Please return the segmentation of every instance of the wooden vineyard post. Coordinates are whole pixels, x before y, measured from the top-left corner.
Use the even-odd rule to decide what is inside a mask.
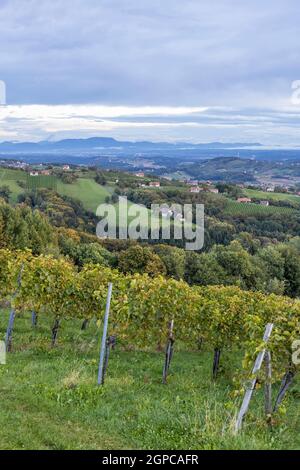
[[[167,384],[167,378],[170,365],[173,355],[174,343],[175,341],[173,335],[174,324],[174,320],[172,320],[170,326],[169,334],[169,338],[167,343],[165,355],[165,361],[163,371],[163,377],[162,382],[163,384]]]
[[[217,348],[215,348],[214,351],[213,367],[212,374],[213,380],[216,380],[218,374],[220,362],[221,350]]]
[[[266,373],[265,382],[265,413],[268,419],[271,417],[272,413],[272,370],[271,359],[271,355],[270,351],[266,350],[264,358],[265,364],[265,375]]]
[[[81,330],[83,331],[87,329],[89,321],[88,319],[84,319],[83,324],[82,322]]]
[[[6,352],[10,352],[12,347],[12,336],[15,318],[15,311],[12,307],[10,314],[5,339],[5,344]],[[16,297],[21,286],[22,274],[24,266],[23,264],[22,264],[19,275],[18,274],[17,288],[15,292],[12,297],[11,302],[12,304],[13,299]]]
[[[264,348],[258,355],[255,362],[252,372],[252,374],[254,377],[250,382],[249,386],[246,391],[244,397],[243,402],[238,415],[235,426],[235,431],[236,433],[241,429],[244,416],[245,416],[248,410],[253,393],[254,392],[257,380],[257,375],[263,363],[266,351]],[[268,323],[266,326],[263,341],[267,344],[270,338],[274,325],[273,323]]]
[[[35,311],[32,311],[32,316],[31,318],[32,322],[32,326],[35,327],[37,326],[37,315]]]
[[[14,325],[15,315],[15,310],[13,309],[11,309],[8,325],[5,338],[6,352],[10,352],[11,351],[12,343],[12,334]]]
[[[51,343],[51,344],[53,348],[56,344],[57,336],[58,336],[58,332],[60,324],[60,320],[58,316],[55,320],[54,324],[52,328],[52,333],[51,338],[52,336]]]
[[[108,362],[111,348],[114,349],[116,344],[116,336],[108,336],[106,340],[106,344],[104,357],[103,376],[103,383],[105,378],[107,368],[108,366]]]
[[[110,283],[108,287],[108,292],[107,297],[105,314],[102,339],[100,352],[100,356],[98,374],[98,386],[102,385],[104,384],[105,372],[105,364],[107,368],[107,364],[108,360],[107,353],[107,344],[106,337],[107,339],[108,321],[109,317],[110,307],[112,292],[112,283]]]
[[[281,386],[275,401],[275,403],[273,411],[276,412],[284,397],[288,389],[292,383],[294,378],[295,374],[292,370],[288,370],[285,374],[282,380]]]

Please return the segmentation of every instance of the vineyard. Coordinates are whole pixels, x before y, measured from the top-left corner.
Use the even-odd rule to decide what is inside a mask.
[[[108,283],[113,285],[108,329],[105,371],[108,378],[110,371],[107,367],[109,350],[112,358],[114,354],[121,355],[120,348],[125,351],[133,350],[132,354],[136,355],[138,351],[164,351],[167,343],[167,358],[164,368],[164,382],[168,384],[168,374],[175,361],[177,351],[190,351],[206,358],[211,352],[211,360],[206,379],[217,383],[225,372],[232,374],[232,392],[237,408],[230,411],[233,415],[237,413],[249,380],[255,378],[254,388],[264,385],[267,390],[276,389],[272,407],[266,410],[266,421],[270,426],[273,421],[273,411],[278,411],[300,367],[292,361],[293,345],[300,337],[300,301],[273,295],[267,296],[257,292],[243,291],[237,287],[208,287],[190,286],[184,282],[162,277],[151,278],[146,275],[123,276],[117,271],[97,265],[90,265],[79,271],[68,261],[45,256],[34,257],[28,252],[12,252],[2,249],[0,253],[0,285],[3,305],[11,302],[11,311],[6,332],[6,346],[8,352],[13,351],[17,335],[17,324],[31,312],[32,329],[46,321],[51,325],[48,336],[49,352],[62,341],[65,325],[76,322],[78,329],[87,330],[96,324],[98,329],[102,326],[107,299]],[[257,371],[257,378],[251,375],[253,364],[258,355],[266,348],[263,338],[266,326],[269,322],[274,325],[267,347],[271,355],[272,363],[272,375],[266,381],[264,369]],[[228,357],[237,362],[234,371],[228,364]],[[263,399],[259,406],[264,407]],[[224,355],[226,362],[221,362]]]
[[[48,175],[44,175],[30,176],[27,172],[26,177],[26,189],[29,191],[35,190],[39,188],[46,188],[51,189],[55,191],[57,191],[57,177],[52,175],[46,176]]]
[[[270,206],[263,206],[259,204],[251,203],[240,203],[236,201],[228,200],[227,204],[224,210],[224,214],[236,216],[239,215],[244,215],[255,216],[271,214],[292,214],[296,210],[288,207]]]

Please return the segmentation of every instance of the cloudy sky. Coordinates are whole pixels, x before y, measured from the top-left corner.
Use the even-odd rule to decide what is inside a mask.
[[[261,142],[267,145],[300,145],[300,100],[296,89],[300,83],[291,84],[300,79],[300,4],[299,0],[154,0],[0,0],[0,78],[6,85],[6,106],[0,106],[0,140],[27,140],[58,139],[64,137],[112,136],[116,138],[203,142],[218,140],[222,141]]]

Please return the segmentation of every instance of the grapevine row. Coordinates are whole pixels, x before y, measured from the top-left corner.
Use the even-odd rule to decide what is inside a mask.
[[[276,295],[266,295],[256,292],[244,291],[237,287],[212,286],[208,287],[190,286],[186,282],[162,277],[151,278],[147,275],[124,275],[115,270],[97,265],[89,265],[80,271],[64,258],[58,259],[48,256],[34,256],[29,252],[13,252],[1,249],[0,254],[0,292],[3,300],[11,300],[16,311],[34,311],[37,316],[44,314],[53,317],[53,342],[62,318],[82,318],[85,322],[94,317],[103,318],[108,283],[113,282],[113,294],[110,321],[110,334],[115,335],[122,341],[132,343],[141,347],[164,345],[169,333],[170,321],[174,321],[173,336],[188,347],[193,347],[201,341],[216,352],[216,358],[224,350],[240,350],[244,352],[244,370],[248,370],[251,362],[259,350],[263,347],[262,338],[265,325],[269,322],[275,323],[274,330],[268,346],[272,354],[273,368],[273,376],[275,380],[291,369],[295,375],[298,366],[292,363],[292,343],[300,338],[300,301]],[[22,278],[20,287],[16,292],[17,280],[22,270]]]

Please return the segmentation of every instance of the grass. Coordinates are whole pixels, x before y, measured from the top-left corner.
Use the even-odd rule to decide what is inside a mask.
[[[26,173],[22,170],[13,169],[7,168],[0,168],[0,180],[2,181],[6,180],[5,181],[15,180],[15,181],[19,180],[26,181]]]
[[[17,201],[18,195],[25,191],[24,190],[18,185],[17,181],[22,181],[26,182],[26,173],[21,170],[15,170],[3,168],[0,168],[0,186],[8,186],[11,191],[11,195],[10,199],[11,203],[15,204]]]
[[[60,180],[58,181],[57,186],[57,191],[62,195],[68,196],[80,200],[83,204],[86,209],[95,212],[99,204],[104,203],[106,197],[111,195],[113,191],[112,187],[105,186],[101,186],[92,179],[84,178],[78,178],[74,183],[70,184],[64,183]]]
[[[57,193],[81,200],[86,209],[95,212],[99,204],[104,203],[106,197],[111,195],[113,191],[112,186],[101,186],[94,181],[94,179],[88,178],[79,178],[72,184],[63,183],[60,179],[57,178]],[[24,189],[19,186],[17,182],[18,180],[26,182],[26,175],[25,171],[0,168],[0,185],[8,185],[12,192],[11,197],[11,203],[16,203],[17,201],[18,195],[25,191]],[[39,178],[39,186],[46,187],[53,185],[52,177],[44,177],[43,176],[30,178],[35,182],[34,178]]]
[[[49,346],[51,320],[41,316],[37,329],[31,329],[30,316],[26,315],[16,319],[12,351],[8,356],[7,365],[0,365],[0,385],[1,397],[0,420],[0,449],[235,449],[300,449],[299,392],[290,395],[285,405],[288,411],[286,415],[278,415],[273,429],[268,428],[263,418],[263,402],[262,389],[256,393],[242,433],[234,437],[232,430],[235,413],[241,400],[233,398],[232,373],[241,361],[236,357],[231,357],[231,367],[228,368],[228,357],[223,357],[223,364],[226,368],[214,384],[210,378],[212,352],[175,351],[168,386],[161,385],[161,376],[164,353],[125,350],[119,345],[111,355],[105,387],[96,387],[100,333],[94,321],[86,331],[80,331],[80,320],[65,320],[60,331],[58,345],[53,350]],[[4,334],[9,312],[2,310],[0,318],[1,334]]]

